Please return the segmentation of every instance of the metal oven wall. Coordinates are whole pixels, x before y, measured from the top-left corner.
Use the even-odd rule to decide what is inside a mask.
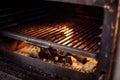
[[[120,48],[119,50],[120,46],[120,32],[119,34],[118,42],[117,46],[117,50],[114,62],[113,61],[114,64],[113,69],[111,75],[112,73],[112,80],[119,80],[120,78],[120,70],[119,72],[120,64]]]
[[[111,77],[111,80],[119,80],[120,78],[120,74],[119,70],[120,66],[120,2],[119,0],[118,11],[117,17],[117,21],[118,25],[117,23],[118,31],[117,29],[118,34],[115,36],[117,36],[116,43],[117,47],[116,48],[116,53],[113,57],[112,65],[113,63],[113,65],[111,69],[111,75],[110,73]]]

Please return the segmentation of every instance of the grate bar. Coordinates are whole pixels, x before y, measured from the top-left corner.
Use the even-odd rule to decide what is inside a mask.
[[[76,42],[76,40],[72,43],[75,43],[69,46],[73,46],[75,48],[79,47],[80,45],[84,46],[81,44],[83,44],[90,39],[94,38],[95,33],[98,33],[94,30],[97,30],[97,28],[93,30],[92,30],[87,33],[85,33],[81,36],[83,37],[80,37]]]
[[[80,30],[80,32],[84,31],[86,28],[79,27],[74,30],[75,32],[72,32],[72,34],[75,34],[73,36],[71,36],[70,40],[66,41],[63,42],[63,43],[60,44],[65,45],[69,44],[69,42],[70,42],[76,38],[79,38],[79,36],[77,36],[78,35],[78,33],[75,33],[75,32],[78,32]],[[63,35],[60,35],[58,36],[56,35],[56,37],[55,36],[53,37],[54,38],[53,41],[56,39],[56,40],[62,37]],[[81,35],[80,33],[79,35]],[[67,36],[68,36],[68,35]],[[55,38],[54,37],[55,37]]]

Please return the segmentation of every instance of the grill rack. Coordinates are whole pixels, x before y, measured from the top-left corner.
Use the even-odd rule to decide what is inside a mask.
[[[100,35],[102,30],[100,29],[101,23],[97,21],[83,20],[78,20],[80,21],[74,20],[69,20],[65,19],[63,20],[53,21],[49,23],[49,22],[41,24],[39,23],[34,23],[26,25],[7,28],[3,29],[0,31],[1,35],[7,36],[10,37],[24,41],[31,44],[40,46],[45,47],[47,48],[52,47],[56,49],[60,49],[61,50],[69,53],[73,53],[79,55],[86,56],[94,58],[98,57],[97,56],[97,52],[100,46],[100,39],[102,39],[98,36]]]

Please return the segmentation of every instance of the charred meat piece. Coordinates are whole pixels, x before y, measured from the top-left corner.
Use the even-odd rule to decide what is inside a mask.
[[[46,48],[41,48],[41,50],[39,56],[40,58],[45,59],[43,58],[50,59],[52,58],[52,54],[50,50]]]
[[[85,64],[87,61],[87,57],[75,55],[76,54],[71,54],[72,58],[73,57],[83,64]]]

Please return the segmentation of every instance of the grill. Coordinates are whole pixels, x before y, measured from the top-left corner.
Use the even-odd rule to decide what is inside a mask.
[[[99,29],[101,24],[100,22],[88,21],[69,21],[65,20],[67,21],[60,20],[64,22],[57,21],[59,22],[55,21],[54,21],[50,23],[40,24],[33,24],[29,25],[10,28],[4,29],[4,33],[5,31],[10,33],[14,32],[14,34],[29,36],[30,37],[44,40],[52,42],[66,46],[70,47],[68,48],[73,48],[77,50],[80,54],[80,50],[84,50],[89,52],[91,54],[87,54],[91,56],[91,57],[95,57],[96,53],[96,51],[97,51],[99,47],[100,37],[99,38],[101,31],[101,29]],[[40,41],[39,43],[38,41],[37,45],[39,46]],[[70,53],[69,49],[68,50]],[[93,54],[95,55],[90,55]],[[87,26],[86,24],[87,22]],[[72,51],[74,52],[76,51]],[[49,42],[48,43],[49,45]]]
[[[83,1],[81,0],[80,2],[76,3],[76,1],[70,1],[70,3],[67,3],[67,1],[55,2],[51,0],[49,1],[43,1],[39,3],[42,5],[36,6],[35,5],[38,3],[33,3],[34,5],[36,7],[21,9],[23,8],[13,9],[15,8],[1,9],[0,12],[0,26],[1,24],[0,30],[1,42],[0,48],[1,48],[0,53],[1,51],[0,58],[1,62],[0,63],[1,67],[0,68],[2,70],[0,73],[4,76],[8,75],[9,78],[19,79],[27,79],[32,80],[36,79],[51,80],[74,80],[72,79],[79,80],[97,80],[102,77],[103,79],[103,76],[107,71],[110,60],[111,54],[112,54],[110,50],[111,50],[113,46],[112,44],[114,40],[114,36],[111,36],[115,33],[115,29],[113,29],[113,25],[116,23],[117,1],[110,2],[114,3],[114,7],[110,5],[106,5],[107,1],[105,2],[99,1],[93,2],[95,1]],[[49,61],[47,62],[44,58],[40,59],[39,60],[37,56],[37,59],[20,55],[16,54],[15,52],[10,50],[4,51],[4,50],[1,46],[6,46],[7,42],[11,42],[11,39],[19,40],[26,43],[27,44],[40,47],[41,51],[41,53],[48,53],[50,55],[54,55],[56,61],[57,58],[55,52],[57,50],[59,54],[59,51],[64,53],[61,55],[57,55],[62,59],[66,58],[65,54],[66,56],[67,54],[67,58],[66,62],[70,62],[71,57],[70,59],[68,56],[75,56],[77,60],[78,59],[82,57],[84,57],[89,60],[90,59],[97,60],[98,62],[96,69],[93,73],[86,73],[83,71],[75,70],[68,66],[59,66],[57,62],[53,62],[57,64],[52,64],[54,63]],[[113,7],[114,11],[112,12],[113,8],[109,9],[108,6]],[[6,65],[10,67],[9,68],[5,67]],[[86,65],[84,62],[82,64]],[[14,69],[15,65],[17,67]],[[40,58],[42,57],[39,54]],[[109,1],[107,2],[110,3]],[[110,15],[113,14],[112,16]],[[8,48],[10,47],[9,45]],[[11,73],[8,72],[10,71]]]

